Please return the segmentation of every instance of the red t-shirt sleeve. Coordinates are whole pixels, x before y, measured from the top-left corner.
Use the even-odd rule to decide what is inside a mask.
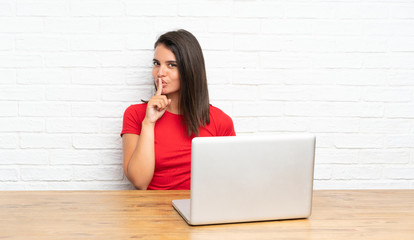
[[[230,116],[229,116],[221,110],[215,107],[213,107],[209,109],[211,110],[209,111],[213,111],[213,115],[215,119],[216,122],[217,136],[236,136],[236,135],[233,122]]]
[[[122,136],[124,133],[130,133],[140,135],[141,131],[142,123],[143,118],[145,117],[146,109],[146,104],[135,104],[137,105],[132,105],[127,108],[124,113],[123,120],[123,126],[122,131],[120,135]]]
[[[228,115],[224,114],[222,119],[220,122],[219,132],[219,136],[236,136],[236,135],[233,122],[231,118]]]

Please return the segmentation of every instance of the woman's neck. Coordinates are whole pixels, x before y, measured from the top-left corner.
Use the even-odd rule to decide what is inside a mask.
[[[168,106],[167,111],[171,113],[178,114],[180,114],[179,105],[179,95],[177,94],[171,94],[166,96],[168,97],[166,98],[171,99],[171,104]]]

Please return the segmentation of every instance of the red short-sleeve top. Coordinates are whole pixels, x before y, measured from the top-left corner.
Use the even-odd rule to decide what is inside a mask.
[[[187,133],[182,126],[180,115],[174,114],[166,111],[162,117],[156,122],[154,132],[155,168],[153,178],[147,189],[160,190],[172,189],[177,190],[190,190],[191,166],[191,142],[193,137],[188,137]],[[218,136],[235,136],[235,132],[233,122],[231,118],[217,107],[210,105],[210,110],[209,115],[210,119],[210,123],[204,127],[199,127],[199,137]],[[121,136],[125,133],[130,133],[140,135],[142,123],[146,113],[147,103],[130,105],[125,111],[123,119],[123,127]]]

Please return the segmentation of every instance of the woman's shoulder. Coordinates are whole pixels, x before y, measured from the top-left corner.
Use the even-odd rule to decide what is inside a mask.
[[[123,118],[123,128],[121,133],[121,137],[124,133],[131,133],[135,134],[140,135],[141,129],[141,124],[143,119],[144,119],[146,112],[146,105],[148,104],[144,103],[146,104],[135,104],[131,105],[125,110]]]
[[[232,118],[223,111],[217,107],[210,105],[210,124],[214,125],[217,131],[217,136],[234,136],[235,134],[234,126]]]
[[[129,106],[125,111],[125,115],[141,115],[146,113],[147,103],[142,103],[138,104],[134,104]]]
[[[210,104],[210,115],[212,115],[214,117],[221,117],[230,118],[229,115],[228,115],[223,111],[221,109]]]

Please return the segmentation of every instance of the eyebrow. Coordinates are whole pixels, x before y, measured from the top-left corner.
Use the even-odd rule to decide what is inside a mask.
[[[171,61],[166,61],[166,63],[178,63],[176,61],[170,60]],[[154,58],[153,61],[159,62],[160,61]]]

